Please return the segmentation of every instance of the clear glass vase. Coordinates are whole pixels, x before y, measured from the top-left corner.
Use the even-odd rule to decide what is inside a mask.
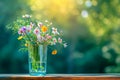
[[[28,62],[29,60],[29,74],[32,76],[45,76],[46,74],[47,59],[47,45],[42,45],[32,44],[28,44],[29,59]]]

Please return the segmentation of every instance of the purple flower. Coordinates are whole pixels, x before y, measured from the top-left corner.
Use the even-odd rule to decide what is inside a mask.
[[[25,32],[26,34],[27,28],[25,26],[21,27],[18,31],[18,34],[22,34],[22,36]]]
[[[24,25],[21,29],[23,33],[25,33],[27,29]]]

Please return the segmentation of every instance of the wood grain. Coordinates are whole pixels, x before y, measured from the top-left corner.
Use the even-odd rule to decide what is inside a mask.
[[[88,75],[81,74],[83,75],[78,74],[80,75],[76,74],[78,75],[72,74],[53,74],[55,75],[52,74],[44,76],[45,77],[35,76],[23,75],[17,74],[19,75],[15,75],[11,74],[13,75],[9,74],[2,74],[4,75],[0,75],[0,80],[4,80],[2,79],[7,80],[120,80],[120,76],[118,75],[105,75],[107,74],[103,75],[105,74],[101,75],[98,75],[94,74],[96,75],[92,75],[86,74]]]
[[[14,80],[120,80],[120,78],[116,77],[13,77],[11,78],[5,78],[3,79]]]

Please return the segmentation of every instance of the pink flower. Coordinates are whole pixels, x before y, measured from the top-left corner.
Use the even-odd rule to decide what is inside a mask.
[[[18,32],[18,34],[22,34],[23,33],[22,29],[19,29]]]
[[[53,37],[48,34],[47,34],[45,35],[46,39],[51,39]]]
[[[37,35],[40,34],[40,30],[37,28],[35,28],[33,32],[33,33]]]
[[[49,39],[50,39],[53,37],[51,36],[46,37]]]

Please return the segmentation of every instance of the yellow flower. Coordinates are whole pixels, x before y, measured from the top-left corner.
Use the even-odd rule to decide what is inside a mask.
[[[57,50],[53,50],[52,53],[52,55],[56,55],[57,54]]]
[[[43,27],[41,28],[42,32],[45,32],[49,29],[45,26],[41,26]]]
[[[25,43],[25,46],[28,47],[28,45],[29,44]]]
[[[20,36],[16,39],[20,40],[24,37],[22,36]]]

